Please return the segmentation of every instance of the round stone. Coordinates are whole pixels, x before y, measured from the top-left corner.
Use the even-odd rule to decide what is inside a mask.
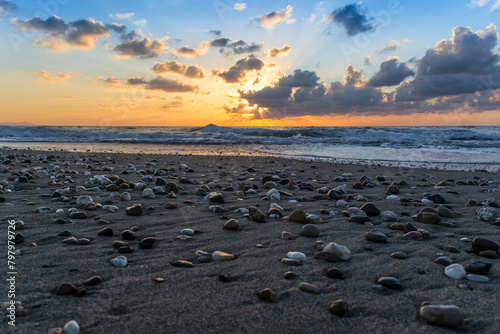
[[[451,264],[444,269],[445,276],[458,280],[463,278],[467,275],[463,266],[459,264]]]
[[[421,222],[427,224],[437,224],[441,221],[441,217],[436,213],[428,212],[420,212],[417,214],[416,221]]]
[[[238,230],[240,226],[239,225],[238,221],[235,219],[231,219],[224,223],[223,228],[227,230]]]
[[[434,260],[435,263],[440,264],[446,266],[448,266],[452,264],[453,262],[450,257],[445,256],[441,256]]]
[[[315,285],[303,282],[299,284],[299,290],[304,291],[309,293],[318,294],[320,293],[320,288]]]
[[[393,222],[397,221],[397,216],[394,212],[390,211],[384,211],[383,213],[382,211],[381,217],[382,221],[389,222]]]
[[[351,256],[351,253],[349,249],[345,246],[336,244],[337,243],[329,243],[323,250],[323,252],[331,253],[335,255],[338,259],[342,261],[346,261],[350,260]]]
[[[480,261],[476,261],[469,264],[465,267],[465,270],[474,274],[483,275],[488,275],[493,264],[489,263]]]
[[[407,257],[406,253],[402,252],[395,252],[391,254],[391,257],[398,259],[406,259]]]
[[[134,240],[136,239],[136,235],[133,231],[129,230],[123,230],[121,234],[123,240]]]
[[[302,262],[306,261],[306,257],[307,258],[305,254],[301,252],[288,252],[287,254],[287,258],[300,261]]]
[[[142,239],[139,244],[139,248],[145,249],[149,249],[152,248],[155,242],[155,238],[151,237],[147,237],[143,239]]]
[[[463,322],[463,314],[460,308],[454,305],[427,305],[420,308],[420,316],[426,320],[430,324],[439,326],[448,327],[452,328],[457,327]]]
[[[380,210],[372,203],[365,203],[360,209],[365,212],[368,216],[376,216],[380,215]]]
[[[436,211],[439,216],[446,218],[454,218],[454,215],[452,211],[448,208],[444,206],[438,206],[440,207],[436,208]]]
[[[129,207],[126,208],[126,214],[132,216],[139,216],[143,214],[142,204],[134,204],[133,206]]]
[[[225,202],[223,195],[220,193],[210,194],[208,200],[211,202],[221,204]]]
[[[61,283],[54,291],[55,294],[58,295],[69,295],[76,294],[78,290],[73,284],[67,283]]]
[[[303,226],[299,234],[305,237],[317,237],[320,235],[320,231],[318,227],[316,225],[312,224],[307,224]]]
[[[277,301],[278,299],[278,294],[275,293],[275,292],[268,288],[265,288],[259,292],[259,296],[262,300],[271,302],[273,303]]]
[[[397,279],[393,277],[381,277],[376,283],[387,288],[396,290],[402,288],[402,286],[401,282]]]
[[[66,334],[78,334],[80,330],[80,328],[78,324],[75,320],[71,320],[64,325],[63,329],[63,333]]]
[[[404,234],[403,238],[411,240],[421,240],[423,239],[423,235],[420,232],[416,231],[412,231],[405,234]]]
[[[488,277],[482,275],[472,274],[466,274],[466,279],[477,282],[485,283],[489,282],[489,281]]]
[[[341,316],[345,315],[348,311],[348,303],[343,300],[337,300],[333,302],[330,305],[329,309],[330,313],[335,314],[333,315]]]
[[[126,257],[124,256],[119,256],[111,260],[111,264],[115,267],[126,267],[128,262]]]
[[[289,271],[285,273],[284,273],[283,277],[286,279],[294,279],[298,276],[295,272]]]
[[[127,245],[125,246],[120,246],[118,249],[119,253],[123,253],[126,254],[134,252],[134,248],[131,246]]]
[[[378,243],[384,243],[387,241],[387,237],[383,232],[377,231],[373,231],[375,232],[368,232],[365,234],[365,238],[369,241],[375,242]]]
[[[335,268],[332,267],[332,268],[327,269],[327,273],[326,271],[327,277],[337,279],[342,279],[343,275],[343,274],[339,269]]]
[[[103,282],[103,279],[99,276],[94,276],[90,278],[86,280],[85,279],[84,285],[87,286],[94,286]]]
[[[98,236],[113,236],[113,232],[112,228],[108,227],[106,227],[102,229],[98,232]]]
[[[166,203],[164,207],[166,208],[164,209],[173,210],[177,208],[177,204],[172,202],[168,202],[170,203]]]
[[[289,233],[291,232],[283,231],[281,234],[281,239],[286,240],[293,240],[294,238],[293,234]]]
[[[303,223],[307,222],[306,221],[307,216],[305,212],[297,209],[297,210],[292,211],[289,216],[289,220],[292,222]]]
[[[249,214],[250,220],[257,222],[264,222],[266,218],[265,214],[255,207],[254,208],[253,206],[249,208]]]
[[[213,261],[230,261],[235,259],[233,258],[235,258],[233,254],[226,253],[221,251],[215,251],[211,256]]]
[[[498,253],[500,248],[499,244],[491,240],[483,238],[475,238],[472,243],[472,248],[474,252],[478,253],[485,250],[490,250],[494,251]]]
[[[287,265],[294,266],[298,266],[302,265],[301,261],[294,259],[286,258],[282,258],[280,262]]]

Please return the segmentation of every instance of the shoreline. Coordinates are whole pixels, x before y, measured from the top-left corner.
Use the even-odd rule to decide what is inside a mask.
[[[500,240],[500,226],[493,221],[479,221],[475,211],[485,207],[480,203],[492,198],[500,203],[500,181],[495,173],[480,171],[452,171],[339,163],[265,156],[186,155],[8,150],[0,149],[0,160],[4,162],[13,154],[12,163],[0,165],[2,223],[6,227],[9,220],[24,221],[23,242],[16,245],[17,255],[16,300],[22,303],[23,313],[16,317],[16,329],[12,330],[5,317],[0,323],[0,331],[7,333],[45,333],[74,319],[83,333],[148,332],[203,333],[212,332],[315,333],[336,330],[347,332],[441,333],[470,332],[494,333],[500,326],[496,310],[500,289],[499,259],[481,256],[469,251],[475,238],[484,238],[498,244]],[[464,314],[463,322],[454,330],[432,325],[417,314],[423,301],[439,305],[457,305]],[[486,283],[446,277],[443,265],[434,261],[442,255],[463,266],[480,261],[493,264]],[[324,192],[345,185],[346,193],[338,195],[353,209],[371,202],[380,212],[372,212],[364,224],[341,213],[348,210]],[[318,218],[308,218],[320,233],[315,238],[302,233],[305,224],[269,215],[268,211],[272,202],[282,207],[285,218],[298,209]],[[318,257],[318,241],[335,242],[348,248],[351,254],[349,261],[329,262]],[[441,218],[436,225],[411,219],[423,208],[433,209],[446,206],[453,216]],[[217,251],[234,254],[233,261],[199,260],[197,249],[212,254]],[[96,182],[98,175],[121,179],[130,186],[116,189]],[[274,175],[274,187],[281,195],[279,200],[263,199],[269,191],[261,179]],[[85,295],[57,295],[53,291],[63,283],[70,283],[79,291],[87,290]],[[329,313],[329,305],[340,298],[348,304],[348,314],[340,316]],[[236,209],[253,207],[265,214],[265,222],[255,222]],[[78,218],[69,216],[70,209],[78,206],[80,196],[91,196],[93,204],[77,209],[85,214]],[[203,184],[223,196],[224,203],[206,201],[201,191]],[[307,259],[295,266],[280,262],[290,252],[302,252]],[[414,240],[404,237],[408,223],[423,231],[426,239]],[[378,279],[388,276],[397,279],[403,288],[395,290],[377,284]],[[126,241],[135,250],[131,253],[121,253],[111,245],[115,241]],[[142,190],[133,188],[145,178],[144,184],[155,192],[155,198],[144,198]],[[274,302],[261,300],[258,293],[267,287],[278,296]],[[125,210],[134,204],[141,204],[144,212],[138,216],[127,215]],[[110,261],[120,255],[128,257],[127,267],[113,267]],[[176,184],[179,190],[172,196],[157,178]],[[319,295],[299,289],[300,283],[312,284],[319,289]],[[366,233],[381,232],[387,240],[380,242],[367,239]],[[70,235],[79,240],[88,239],[89,245],[62,242]],[[230,219],[236,219],[239,227],[236,231],[222,228]],[[144,238],[154,238],[151,250],[138,246]],[[123,240],[123,230],[135,231],[136,240]],[[342,272],[341,279],[327,276],[329,267]],[[86,280],[98,275],[103,281],[95,285],[85,285]],[[386,221],[381,212],[393,211],[396,221]],[[222,205],[226,211],[219,213],[208,210],[211,205]],[[427,200],[438,194],[446,201],[442,204]],[[122,201],[115,194],[130,193],[131,201]],[[38,207],[50,207],[51,213],[34,213]],[[114,231],[112,236],[98,235],[105,227]],[[388,193],[388,187],[398,183],[398,194]],[[24,182],[14,181],[29,171],[31,177]],[[115,212],[103,210],[104,205],[116,205]],[[290,270],[298,276],[292,279],[283,277]],[[292,241],[283,238],[284,230],[294,237]],[[46,160],[37,158],[38,154],[55,156]],[[470,199],[476,200],[477,206],[466,206]],[[6,261],[2,261],[1,271],[7,272]],[[400,200],[387,199],[390,194],[399,196]],[[396,252],[404,253],[404,258],[394,258]],[[283,180],[289,180],[298,186],[294,188]],[[0,247],[6,248],[6,240],[1,239]],[[237,194],[240,185],[247,191]],[[4,192],[12,184],[15,191]],[[5,282],[0,287],[7,292]],[[360,179],[369,180],[364,186]]]

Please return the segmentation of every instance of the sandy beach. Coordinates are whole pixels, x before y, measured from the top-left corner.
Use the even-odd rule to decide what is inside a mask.
[[[3,236],[0,241],[2,259],[0,267],[5,277],[7,271],[7,242],[9,221],[17,221],[18,232],[15,260],[15,301],[20,303],[15,318],[15,327],[9,326],[9,317],[3,317],[0,326],[1,333],[47,333],[75,319],[82,333],[438,333],[499,333],[498,301],[500,294],[498,248],[500,241],[500,224],[497,217],[478,218],[477,209],[500,215],[499,174],[482,171],[469,172],[332,163],[324,161],[303,161],[272,157],[250,157],[89,153],[13,150],[2,150],[0,207]],[[456,305],[463,313],[463,321],[454,328],[432,325],[419,314],[423,302],[439,305]],[[444,270],[451,262],[465,267],[479,261],[491,264],[491,269],[481,274],[488,280],[447,277]],[[330,242],[345,246],[350,252],[349,259],[343,260],[321,249]],[[330,305],[340,299],[347,312],[342,315],[330,313]],[[282,261],[290,251],[304,253],[306,260]],[[296,210],[302,210],[308,222],[290,221],[289,215]],[[115,267],[110,261],[124,255],[128,261],[126,267]],[[3,279],[0,302],[7,302],[8,284]],[[216,251],[228,253],[229,261],[217,261]],[[125,212],[135,204],[140,204],[142,209],[132,209],[134,216]],[[277,203],[281,208],[269,212],[271,203]],[[262,289],[272,289],[267,301]],[[130,193],[130,200],[120,200],[124,193]],[[301,283],[312,284],[310,288],[299,289]],[[297,211],[292,216],[301,220],[303,214]],[[144,198],[150,188],[154,198]],[[430,212],[415,217],[425,207]],[[116,241],[128,242],[119,249]],[[251,206],[258,210],[245,214]],[[222,227],[232,218],[229,228]],[[395,278],[378,282],[383,277]]]

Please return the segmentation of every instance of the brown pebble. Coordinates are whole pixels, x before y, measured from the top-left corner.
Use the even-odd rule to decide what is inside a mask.
[[[286,279],[294,279],[299,275],[294,272],[290,271],[287,271],[289,272],[284,273],[283,277]]]
[[[61,283],[58,287],[54,289],[54,293],[57,295],[69,295],[76,294],[78,290],[77,289],[73,284],[67,283]]]
[[[273,303],[277,301],[278,299],[278,294],[275,293],[275,292],[268,288],[265,288],[259,292],[259,296],[262,300],[267,301],[269,301]]]
[[[165,205],[165,209],[172,210],[177,208],[177,204],[175,203],[173,203],[169,202],[171,203],[166,203]]]
[[[299,284],[299,290],[315,294],[319,294],[320,292],[320,291],[319,287],[315,286],[315,285],[303,282]]]
[[[338,316],[342,316],[346,314],[348,311],[348,303],[343,300],[337,300],[331,303],[329,308],[330,312],[331,313]]]
[[[398,259],[406,259],[407,257],[407,255],[403,252],[395,252],[391,254],[391,257]]]

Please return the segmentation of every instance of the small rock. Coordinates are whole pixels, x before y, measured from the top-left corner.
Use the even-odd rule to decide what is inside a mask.
[[[294,259],[286,258],[282,258],[280,262],[284,264],[286,264],[292,266],[298,266],[302,265],[301,261]]]
[[[306,221],[307,216],[305,212],[301,210],[297,209],[290,213],[289,218],[290,221],[293,222],[301,223],[305,223]]]
[[[445,251],[452,253],[458,253],[460,252],[459,249],[453,246],[447,246],[444,248],[444,252]]]
[[[368,232],[365,234],[365,238],[369,241],[375,242],[378,243],[384,243],[387,241],[387,237],[383,232],[377,231],[373,231],[375,232]]]
[[[85,279],[84,285],[87,286],[94,286],[103,282],[103,279],[99,276],[94,276],[90,278],[86,280]]]
[[[266,218],[265,214],[263,214],[260,210],[253,206],[249,208],[249,214],[250,220],[257,222],[264,222]]]
[[[423,239],[423,235],[420,232],[416,231],[412,231],[405,234],[404,234],[403,238],[411,240],[421,240]]]
[[[454,215],[452,211],[446,207],[444,206],[439,206],[436,210],[438,215],[445,218],[454,218]]]
[[[151,249],[153,246],[155,242],[155,238],[151,237],[147,237],[143,239],[142,239],[139,244],[139,248],[144,249]]]
[[[285,273],[284,273],[283,277],[286,279],[295,279],[298,275],[294,272],[289,271]]]
[[[339,260],[339,259],[334,253],[322,251],[314,255],[314,259],[325,260],[323,261],[330,262],[338,262]]]
[[[284,231],[283,231],[281,235],[281,239],[286,240],[294,240],[294,236],[290,232]]]
[[[489,281],[488,277],[482,275],[472,274],[466,274],[466,279],[477,282],[485,283],[489,282]]]
[[[417,214],[416,221],[421,222],[427,224],[437,224],[441,221],[441,217],[436,213],[428,212],[420,212]]]
[[[387,222],[393,222],[397,221],[397,216],[394,212],[390,211],[384,211],[381,215],[381,220]]]
[[[320,293],[320,288],[312,284],[302,282],[299,286],[299,290],[304,291],[309,293],[318,294]]]
[[[127,266],[127,262],[128,262],[126,257],[124,256],[119,256],[111,260],[111,264],[115,267],[123,267]]]
[[[278,300],[278,294],[275,293],[275,292],[268,288],[265,288],[259,292],[259,296],[262,300],[267,301],[274,303]]]
[[[173,210],[177,208],[177,204],[172,202],[168,202],[170,203],[166,203],[164,207],[166,208],[164,209]]]
[[[326,271],[327,277],[337,279],[342,279],[343,275],[343,274],[339,269],[335,268],[332,267],[332,268],[327,269],[327,273]]]
[[[226,253],[221,251],[215,251],[212,255],[211,257],[213,261],[230,261],[235,259],[233,258],[235,258],[233,254]]]
[[[368,216],[376,216],[380,215],[380,210],[372,203],[365,203],[360,209],[365,212]]]
[[[497,253],[499,252],[499,248],[500,248],[499,244],[495,242],[488,239],[482,238],[475,238],[472,243],[472,248],[474,252],[478,253],[482,251],[489,250],[491,250]]]
[[[391,289],[397,290],[402,288],[402,286],[401,282],[397,279],[393,277],[382,277],[378,279],[377,284],[388,288]]]
[[[407,257],[406,253],[402,252],[395,252],[391,254],[391,257],[398,259],[406,259]]]
[[[420,308],[420,316],[426,320],[429,324],[440,326],[452,328],[457,327],[463,322],[463,314],[460,308],[454,305],[427,305]]]
[[[346,246],[340,245],[337,244],[332,242],[333,243],[330,243],[325,247],[323,251],[331,253],[335,255],[338,259],[342,261],[346,261],[350,260],[351,256],[351,252],[350,251]]]
[[[71,320],[64,325],[63,329],[63,333],[66,334],[78,334],[80,330],[80,328],[78,324],[75,320]]]
[[[306,255],[304,253],[298,252],[288,252],[287,254],[287,258],[300,261],[302,262],[306,261]]]
[[[143,214],[142,204],[134,204],[134,205],[126,208],[126,214],[130,216],[139,216]]]
[[[123,240],[135,240],[136,238],[136,233],[130,230],[123,230],[121,234]]]
[[[108,227],[105,227],[98,232],[98,236],[113,236],[113,232],[112,228]]]
[[[490,250],[483,250],[485,251],[480,251],[478,255],[483,257],[490,258],[498,258],[498,253],[496,251]]]
[[[220,193],[214,193],[216,194],[211,194],[208,199],[210,202],[217,203],[221,204],[225,202],[224,199],[223,195]]]
[[[71,212],[70,217],[70,218],[75,219],[84,219],[88,216],[87,215],[85,212],[81,211],[73,211],[75,212]]]
[[[474,274],[483,275],[488,275],[493,264],[489,263],[480,261],[476,261],[469,264],[465,267],[465,270]]]
[[[441,256],[434,260],[435,263],[440,264],[446,266],[448,266],[452,264],[453,262],[450,257],[445,256]]]
[[[330,313],[331,313],[338,316],[342,316],[348,313],[348,303],[343,300],[336,300],[330,304],[329,309]]]
[[[134,248],[132,246],[126,245],[125,246],[121,246],[118,248],[118,252],[121,253],[127,254],[130,253],[134,252]]]
[[[176,267],[187,268],[192,268],[194,266],[192,262],[184,260],[179,260],[177,261],[171,262],[171,265]]]
[[[78,290],[73,284],[67,283],[61,283],[54,291],[55,294],[58,295],[71,295],[76,294]]]
[[[304,236],[305,237],[317,237],[320,235],[320,231],[318,227],[316,225],[312,224],[306,224],[301,228],[300,235]]]
[[[79,238],[81,239],[77,239],[75,243],[79,245],[86,245],[90,244],[90,240],[87,238]]]
[[[459,264],[451,264],[444,269],[445,276],[458,280],[463,278],[467,275],[463,266]]]
[[[240,226],[239,225],[238,221],[235,219],[231,219],[224,223],[223,228],[227,230],[238,230]]]
[[[82,195],[77,198],[77,202],[76,203],[78,208],[84,208],[91,203],[92,203],[92,199],[90,196],[86,195]]]

